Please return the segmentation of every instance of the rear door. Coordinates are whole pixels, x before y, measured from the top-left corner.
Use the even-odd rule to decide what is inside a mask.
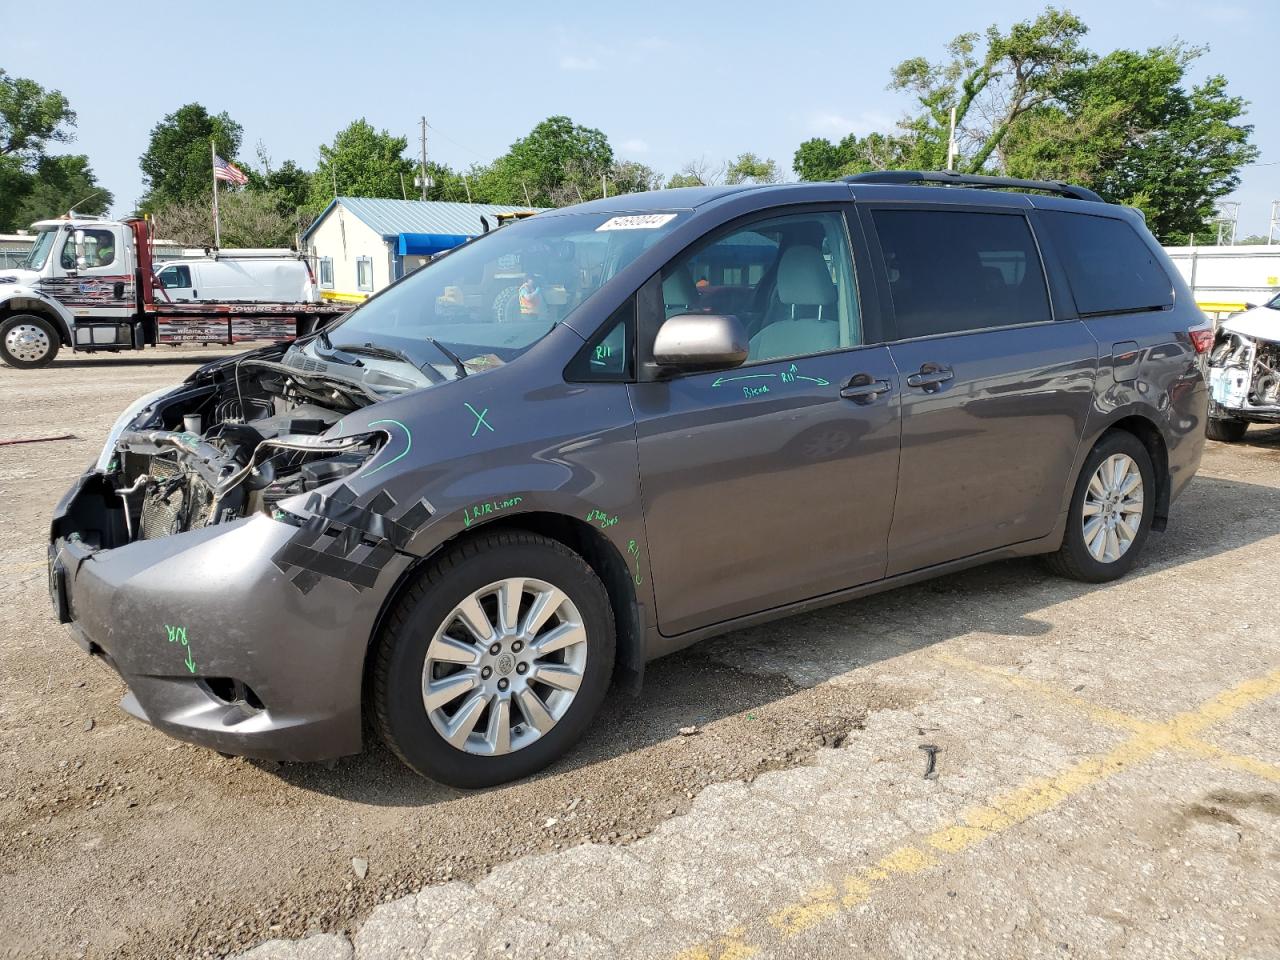
[[[735,369],[644,380],[632,386],[648,543],[660,632],[673,635],[882,578],[898,465],[898,393],[896,372],[881,336],[874,284],[857,281],[844,211],[839,208],[778,210],[726,227],[674,259],[651,284],[653,308],[642,312],[642,337],[649,343],[664,318],[681,313],[732,313],[744,323],[751,341],[748,362]]]
[[[1042,261],[1031,224],[1021,207],[879,204],[863,208],[893,315],[890,351],[899,374],[902,409],[902,446],[896,503],[888,547],[889,576],[1048,535],[1064,507],[1066,486],[1091,404],[1098,359],[1098,344],[1082,322],[1074,319],[1055,320]]]

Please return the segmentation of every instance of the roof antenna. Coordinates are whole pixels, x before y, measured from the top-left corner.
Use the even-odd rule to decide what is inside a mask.
[[[98,190],[72,204],[68,212],[68,217],[73,219],[77,216],[76,207],[102,194],[103,191]]]

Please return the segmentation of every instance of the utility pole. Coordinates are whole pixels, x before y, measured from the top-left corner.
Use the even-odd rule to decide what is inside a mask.
[[[421,116],[420,124],[421,136],[420,134],[421,165],[420,174],[421,198],[424,202],[427,198],[427,191],[429,180],[427,173],[427,122],[425,116]]]
[[[953,105],[950,112],[950,122],[947,161],[947,170],[950,171],[954,169],[954,165],[955,159],[958,153],[958,146],[955,135],[956,129],[956,109]]]
[[[1274,200],[1271,205],[1271,213],[1267,238],[1267,246],[1273,245],[1273,239],[1280,228],[1280,200]]]
[[[465,173],[463,173],[462,178],[464,182],[464,188],[466,192],[467,202],[469,205],[472,201],[468,179]]]

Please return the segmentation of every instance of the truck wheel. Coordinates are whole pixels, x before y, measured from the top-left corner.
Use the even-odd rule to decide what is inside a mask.
[[[578,555],[556,541],[524,532],[501,532],[465,542],[430,562],[393,608],[377,641],[373,674],[373,718],[387,744],[415,771],[442,783],[461,788],[481,788],[526,776],[550,764],[582,736],[603,700],[611,678],[615,649],[614,619],[606,591],[594,572]]]
[[[1210,439],[1225,442],[1237,442],[1243,439],[1248,428],[1248,421],[1210,417],[1207,419],[1206,436]]]
[[[0,324],[0,358],[10,366],[21,369],[37,368],[49,364],[58,353],[61,343],[59,334],[48,320],[36,315],[20,314],[9,317]]]

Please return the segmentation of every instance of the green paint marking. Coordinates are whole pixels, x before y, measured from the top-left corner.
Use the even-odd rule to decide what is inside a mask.
[[[793,383],[799,380],[811,382],[821,386],[828,386],[831,382],[823,378],[807,376],[799,373],[797,365],[792,363],[787,371],[779,373],[768,373],[730,377],[717,377],[710,386],[718,387],[725,383],[736,381],[756,379],[764,379],[778,377],[784,383]],[[744,398],[750,398],[770,392],[766,386],[743,387]]]
[[[643,581],[640,571],[640,555],[638,545],[636,539],[629,539],[627,546],[628,553],[631,555],[635,565],[634,583],[639,586]]]
[[[464,527],[468,527],[482,517],[492,515],[519,505],[523,501],[521,497],[516,496],[500,500],[493,500],[472,505],[464,508]]]
[[[490,432],[496,432],[493,426],[489,424],[485,418],[489,412],[489,408],[485,408],[482,412],[478,412],[470,403],[464,403],[464,405],[476,418],[476,422],[471,435],[474,439],[482,425],[487,428]]]
[[[393,464],[407,455],[411,448],[412,444],[412,434],[408,427],[399,421],[391,419],[380,419],[369,424],[370,428],[376,426],[383,424],[393,424],[399,427],[405,432],[406,444],[405,449],[401,453],[370,471],[364,476],[370,476]]]
[[[619,519],[617,515],[609,515],[597,509],[593,509],[585,518],[588,523],[598,523],[602,529],[610,527],[617,524]]]
[[[725,383],[735,381],[751,379],[771,378],[779,376],[775,373],[748,375],[733,377],[718,377],[710,386],[717,387]]]
[[[163,626],[166,630],[168,642],[173,643],[179,643],[186,649],[185,664],[190,672],[194,674],[196,670],[196,665],[187,635],[187,628],[183,626],[172,626],[167,624]]]

